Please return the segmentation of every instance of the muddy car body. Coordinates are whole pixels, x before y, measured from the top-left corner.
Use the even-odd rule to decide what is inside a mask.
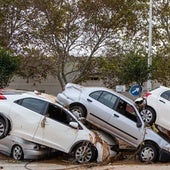
[[[103,147],[103,143],[108,144],[107,147],[109,149],[108,154],[113,155],[117,153],[113,149],[115,145],[117,146],[116,140],[113,138],[108,141],[108,138],[105,138],[99,134],[98,134],[96,138],[96,134],[88,129],[68,110],[55,102],[55,97],[47,94],[43,94],[36,92],[30,92],[11,90],[1,90],[0,95],[0,138],[2,139],[9,134],[22,138],[26,140],[30,141],[67,153],[71,153],[75,157],[76,161],[81,163],[85,162],[89,162],[97,160],[102,162],[105,158],[100,155],[106,149]],[[100,141],[95,139],[100,136]]]

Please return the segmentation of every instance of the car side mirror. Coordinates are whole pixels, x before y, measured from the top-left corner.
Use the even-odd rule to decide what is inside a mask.
[[[136,125],[138,128],[142,127],[143,123],[143,121],[141,121],[141,120],[137,115],[137,121]]]
[[[142,127],[142,125],[141,121],[139,121],[138,120],[137,125],[138,128]]]
[[[70,122],[69,125],[73,128],[78,129],[79,126],[77,122]]]

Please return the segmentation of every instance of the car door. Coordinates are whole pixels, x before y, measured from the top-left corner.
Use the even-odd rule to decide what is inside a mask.
[[[135,121],[123,115],[120,112],[116,111],[118,104],[120,100],[119,97],[109,92],[105,91],[97,91],[92,93],[87,97],[86,106],[88,111],[87,120],[92,123],[113,135],[114,135],[122,139],[127,142],[136,147],[137,146],[143,141],[145,131],[144,128],[144,124],[140,118],[137,114],[137,110],[133,107],[136,115]],[[141,124],[141,127],[137,127],[138,123]]]
[[[96,126],[103,127],[101,128],[107,130],[107,124],[111,115],[113,110],[112,109],[116,103],[117,97],[113,95],[110,93],[100,90],[92,93],[88,96],[87,97],[86,101],[84,101],[84,103],[88,111],[87,117],[86,119],[90,122],[96,125]]]
[[[42,112],[48,102],[34,98],[29,97],[27,98],[21,99],[14,102],[11,107],[10,113],[10,117],[12,121],[12,134],[24,138],[24,139],[33,140],[33,137],[36,130],[42,117]]]
[[[157,107],[158,111],[157,116],[157,123],[167,129],[170,129],[170,123],[169,125],[170,115],[170,90],[168,90],[166,91],[161,94],[160,95],[158,98],[158,106],[160,107]]]
[[[115,135],[123,140],[136,147],[138,147],[141,142],[143,141],[145,133],[145,129],[144,124],[140,117],[139,117],[137,113],[137,109],[132,105],[121,99],[119,99],[119,101],[117,104],[117,105],[113,111],[111,116],[108,122],[108,127],[109,131],[115,133]]]
[[[73,144],[78,136],[79,130],[78,128],[76,129],[70,126],[69,123],[72,122],[78,122],[65,110],[56,105],[49,103],[47,110],[43,118],[42,118],[40,123],[34,136],[34,140],[39,141],[43,144],[50,147],[61,151],[68,152],[69,152],[70,148]]]

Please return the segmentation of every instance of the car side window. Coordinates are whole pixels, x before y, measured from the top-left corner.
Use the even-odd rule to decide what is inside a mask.
[[[98,99],[102,93],[102,91],[96,91],[92,93],[90,95],[88,95],[94,99],[98,100]]]
[[[73,117],[71,115],[61,108],[53,104],[49,103],[49,105],[46,113],[47,117],[48,117],[54,120],[58,121],[67,125],[70,125],[68,124],[72,121],[75,121]]]
[[[46,103],[45,101],[33,98],[24,98],[24,99],[16,101],[14,102],[17,103],[22,106],[28,109],[38,113],[41,114],[42,114],[43,110],[45,107]]]
[[[169,101],[170,101],[170,90],[163,92],[160,96],[165,99]]]
[[[105,105],[108,106],[108,107],[113,109],[114,106],[116,102],[117,98],[117,97],[110,93],[105,91],[97,91],[92,93],[91,92],[90,97],[91,97],[95,99]]]
[[[135,122],[137,122],[137,115],[135,110],[133,106],[132,106],[128,103],[125,101],[121,99],[120,99],[116,109],[116,111],[128,118]]]

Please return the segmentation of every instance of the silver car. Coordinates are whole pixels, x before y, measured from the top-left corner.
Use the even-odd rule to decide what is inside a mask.
[[[57,101],[64,106],[69,108],[71,112],[78,117],[85,117],[87,121],[96,126],[109,133],[114,136],[118,137],[123,140],[127,142],[133,146],[138,147],[144,138],[145,130],[145,126],[143,121],[136,107],[135,106],[133,101],[126,97],[118,93],[117,93],[110,89],[102,87],[85,87],[77,84],[69,83],[65,86],[65,90],[57,95]]]
[[[141,146],[138,154],[139,158],[142,162],[154,162],[158,161],[165,162],[170,161],[170,135],[165,133],[166,130],[159,126],[157,126],[153,125],[152,127],[148,127],[146,130],[146,133],[143,144]]]
[[[42,158],[50,154],[52,150],[50,148],[40,145],[37,144],[23,139],[16,136],[10,135],[0,140],[0,152],[6,155],[10,156],[16,160],[31,159],[37,159]]]

